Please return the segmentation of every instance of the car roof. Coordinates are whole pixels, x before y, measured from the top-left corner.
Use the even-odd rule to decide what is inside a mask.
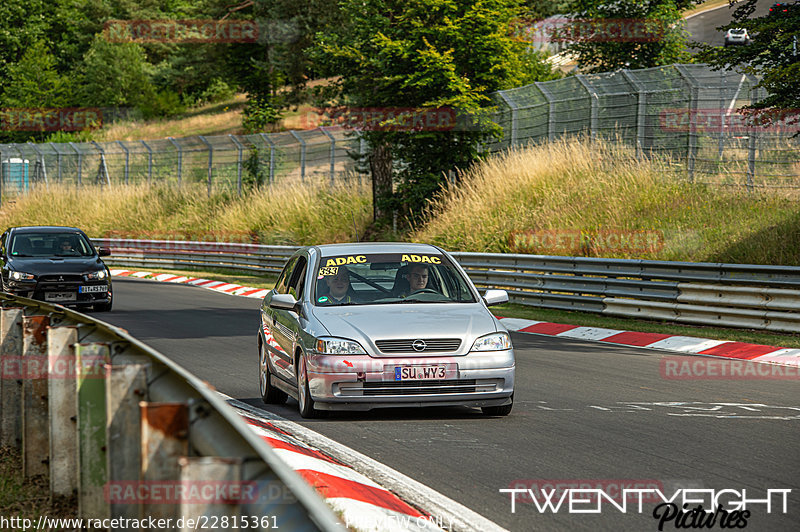
[[[82,233],[83,231],[78,228],[63,226],[24,226],[20,227],[13,227],[9,229],[15,233],[50,233],[73,232]]]
[[[431,253],[440,254],[443,252],[437,247],[429,244],[415,243],[389,242],[366,242],[362,243],[350,243],[330,244],[314,246],[323,257],[353,254],[374,253]]]

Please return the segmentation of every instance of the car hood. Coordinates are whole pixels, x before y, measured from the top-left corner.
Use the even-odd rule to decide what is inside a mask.
[[[14,270],[29,273],[36,275],[55,274],[81,274],[86,272],[100,270],[103,266],[103,262],[96,256],[91,257],[68,257],[60,258],[38,257],[22,257],[10,258],[7,264]]]
[[[382,354],[373,343],[377,340],[449,338],[461,338],[462,342],[458,353],[467,353],[476,338],[498,331],[497,321],[481,303],[430,303],[408,304],[399,303],[387,305],[365,305],[334,307],[313,307],[313,314],[332,336],[356,340],[369,349],[371,355],[384,356],[395,356]]]

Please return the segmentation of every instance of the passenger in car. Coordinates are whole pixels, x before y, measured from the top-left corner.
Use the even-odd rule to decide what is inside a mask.
[[[318,299],[318,302],[325,305],[336,305],[359,302],[358,297],[352,289],[350,282],[350,272],[346,266],[339,266],[336,275],[325,276],[325,281],[329,290],[326,300]]]

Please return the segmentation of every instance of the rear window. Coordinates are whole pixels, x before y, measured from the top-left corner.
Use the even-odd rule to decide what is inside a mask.
[[[445,302],[472,303],[476,300],[469,286],[469,282],[448,258],[439,253],[410,253],[359,254],[321,257],[317,266],[313,299],[314,305],[323,306],[412,303],[440,303]]]

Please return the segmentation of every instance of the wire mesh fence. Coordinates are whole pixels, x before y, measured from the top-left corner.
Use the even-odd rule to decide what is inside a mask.
[[[741,107],[758,101],[766,96],[756,77],[729,71],[713,71],[707,65],[689,64],[588,75],[577,75],[555,81],[535,83],[527,86],[495,93],[494,99],[499,109],[496,120],[504,129],[504,137],[489,147],[495,151],[522,144],[552,140],[565,135],[587,135],[622,140],[636,146],[639,154],[657,154],[669,157],[676,173],[694,182],[762,187],[800,188],[800,138],[797,124],[791,125],[785,119],[768,127],[754,123],[736,111]]]
[[[736,110],[766,96],[756,85],[759,79],[731,71],[712,71],[708,66],[695,64],[572,76],[494,93],[495,121],[503,128],[504,136],[488,145],[489,151],[499,151],[513,146],[554,140],[565,135],[589,135],[594,138],[620,139],[637,147],[637,155],[657,154],[669,157],[676,176],[683,176],[694,182],[759,187],[800,188],[800,138],[797,125],[791,126],[784,122],[768,127],[750,124]],[[356,129],[335,126],[267,134],[202,136],[136,141],[0,144],[0,192],[6,197],[26,192],[35,183],[61,183],[78,185],[106,185],[142,183],[199,184],[214,189],[241,191],[248,185],[325,178],[333,183],[354,169],[367,150]]]

